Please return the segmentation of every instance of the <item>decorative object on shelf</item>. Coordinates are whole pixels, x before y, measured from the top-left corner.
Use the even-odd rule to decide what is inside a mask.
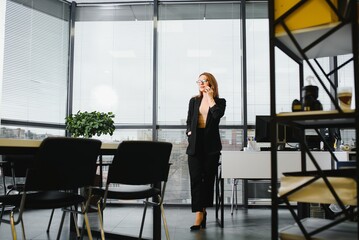
[[[85,111],[85,112],[78,111],[76,114],[72,114],[65,118],[66,129],[70,132],[72,137],[78,137],[82,136],[88,138],[90,138],[95,135],[100,136],[103,134],[108,134],[112,136],[115,129],[113,118],[116,116],[111,112],[106,113],[94,111],[90,112]]]
[[[318,99],[318,90],[319,90],[318,86],[312,85],[313,80],[314,82],[314,78],[313,76],[309,76],[305,79],[308,83],[308,85],[303,87],[302,90],[302,102],[303,108],[301,108],[305,111],[322,110],[324,110],[323,109],[322,105]]]
[[[339,101],[339,105],[343,111],[349,110],[351,109],[352,95],[352,87],[348,86],[344,86],[342,87],[338,87],[337,90],[337,96]]]
[[[297,99],[294,99],[292,103],[292,112],[302,111],[302,106],[301,102]]]
[[[318,93],[319,89],[318,86],[312,84],[315,80],[316,79],[312,76],[307,76],[306,80],[308,84],[302,88],[302,92],[301,101],[297,100],[299,99],[294,99],[292,103],[292,112],[305,111],[323,110],[322,104],[321,103],[318,99]]]

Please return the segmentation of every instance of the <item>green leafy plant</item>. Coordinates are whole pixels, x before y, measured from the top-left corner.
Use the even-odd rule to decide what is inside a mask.
[[[113,118],[116,116],[111,112],[106,113],[94,111],[90,112],[85,111],[85,112],[78,111],[76,114],[72,114],[65,118],[65,122],[66,128],[71,134],[71,136],[76,137],[83,136],[89,138],[95,135],[99,136],[103,134],[108,134],[112,136],[115,129]]]

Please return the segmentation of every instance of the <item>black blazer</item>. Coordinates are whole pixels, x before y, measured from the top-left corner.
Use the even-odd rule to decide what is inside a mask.
[[[206,122],[204,143],[205,149],[206,154],[215,154],[221,152],[222,146],[219,131],[219,125],[221,117],[224,115],[226,106],[226,100],[223,98],[214,98],[216,104],[212,107],[209,110]],[[202,98],[192,97],[189,102],[187,121],[186,120],[187,126],[186,134],[188,137],[188,146],[186,152],[189,155],[194,155],[196,152],[196,132],[198,124],[198,119],[200,103]],[[191,132],[191,135],[188,135],[188,132]]]

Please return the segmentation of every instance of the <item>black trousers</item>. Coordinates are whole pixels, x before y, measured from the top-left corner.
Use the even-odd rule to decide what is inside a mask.
[[[218,165],[220,154],[206,154],[203,150],[203,129],[198,129],[197,133],[196,148],[196,155],[188,155],[188,163],[190,176],[191,190],[191,200],[192,212],[196,212],[201,211],[205,208],[213,206],[214,196],[214,187],[215,177],[218,171]]]

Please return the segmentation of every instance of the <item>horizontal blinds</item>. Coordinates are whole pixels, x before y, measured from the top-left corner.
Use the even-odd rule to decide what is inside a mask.
[[[30,121],[52,123],[64,123],[65,113],[66,115],[67,92],[68,58],[69,26],[68,21],[59,18],[17,3],[12,1],[7,1],[6,9],[5,24],[4,61],[3,86],[1,113],[2,118],[23,121]],[[64,16],[68,16],[69,7],[66,3],[57,9]]]

